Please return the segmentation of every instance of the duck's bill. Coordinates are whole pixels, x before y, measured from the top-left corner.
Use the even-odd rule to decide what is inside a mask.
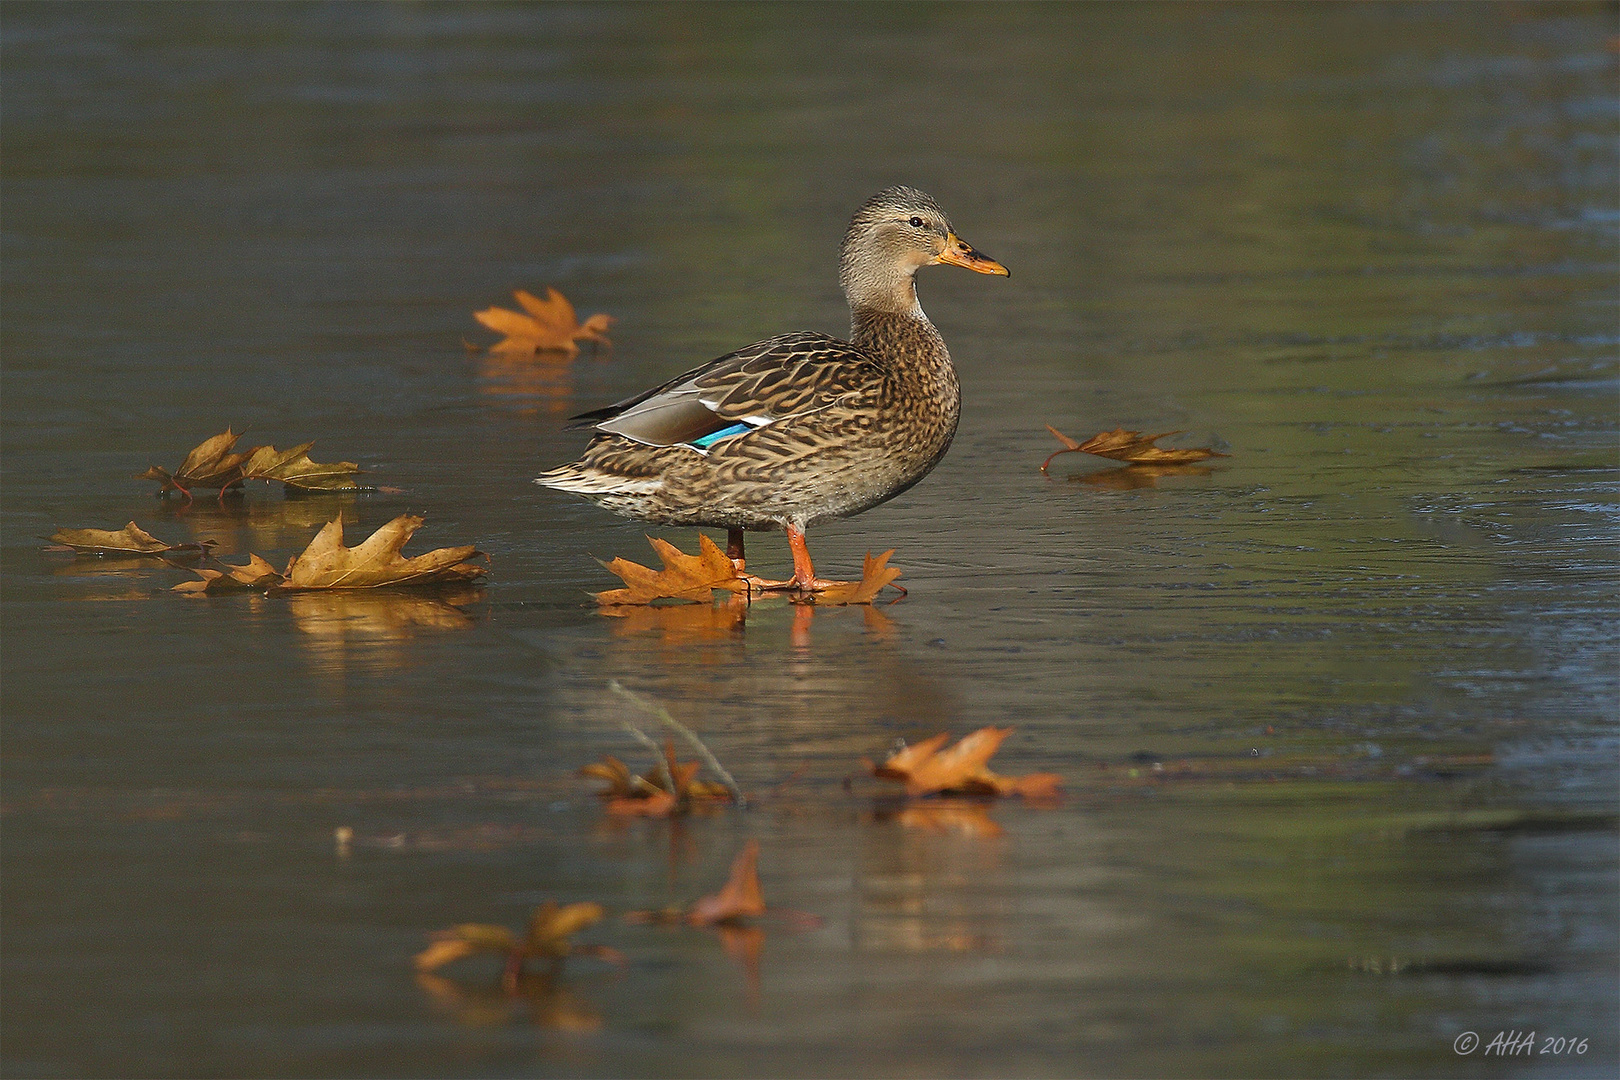
[[[935,257],[934,262],[959,266],[981,273],[1004,276],[1010,276],[1008,269],[999,262],[976,250],[970,245],[952,233],[948,238],[945,251]]]

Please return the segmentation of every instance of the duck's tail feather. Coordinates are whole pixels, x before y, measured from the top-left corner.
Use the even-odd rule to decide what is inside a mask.
[[[583,462],[572,462],[547,471],[535,478],[534,482],[543,486],[588,496],[613,494],[624,495],[646,494],[662,489],[663,481],[656,477],[629,477],[595,469]]]

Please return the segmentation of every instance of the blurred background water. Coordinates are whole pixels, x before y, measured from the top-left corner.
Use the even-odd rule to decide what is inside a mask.
[[[874,6],[7,5],[1,14],[3,136],[4,1047],[8,1076],[755,1075],[1614,1075],[1617,1048],[1616,160],[1615,7],[1559,4]],[[590,556],[650,559],[641,527],[528,482],[583,446],[561,421],[750,341],[792,329],[845,332],[835,250],[850,212],[875,189],[903,181],[935,194],[966,238],[1012,268],[1010,281],[928,269],[919,290],[960,368],[965,408],[956,446],[930,479],[881,509],[812,533],[818,570],[850,576],[864,551],[896,548],[910,597],[874,611],[761,605],[599,614],[582,593],[615,585]],[[410,550],[473,542],[492,557],[482,588],[424,595],[179,598],[184,573],[156,562],[42,553],[58,526],[142,527],[281,563],[337,516],[353,541],[407,509],[429,520]],[[463,921],[519,923],[545,898],[651,909],[714,890],[745,839],[760,839],[766,899],[825,919],[816,931],[767,924],[762,948],[610,919],[580,936],[626,952],[624,972],[586,961],[509,995],[476,963],[418,980],[409,962],[429,931]],[[608,823],[574,770],[608,752],[642,765],[611,678],[655,697],[702,734],[756,806],[683,822]],[[1063,804],[912,814],[846,777],[897,739],[1013,724],[996,766],[1065,776]],[[315,438],[316,460],[357,460],[387,493],[160,502],[133,475],[230,426],[278,447]],[[529,363],[464,350],[491,340],[470,313],[548,284],[617,319],[612,350]],[[1065,455],[1042,477],[1047,422],[1076,437],[1123,425],[1230,452],[1205,466],[1155,474]],[[1494,1033],[1537,1032],[1531,1055],[1484,1057]],[[756,538],[750,563],[785,570],[781,538]],[[1542,1053],[1546,1038],[1587,1039],[1584,1053]]]

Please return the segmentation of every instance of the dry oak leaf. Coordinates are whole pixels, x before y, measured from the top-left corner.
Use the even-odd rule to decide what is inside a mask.
[[[797,602],[830,605],[871,604],[882,589],[891,586],[905,596],[906,590],[894,582],[904,573],[900,568],[886,565],[894,552],[893,548],[875,557],[869,551],[864,558],[862,579],[857,582],[839,582],[812,594],[807,594]]]
[[[554,901],[548,901],[533,911],[527,934],[521,939],[504,925],[467,923],[434,934],[432,944],[413,958],[417,971],[431,971],[460,958],[482,952],[502,954],[506,959],[505,979],[515,982],[528,959],[545,959],[557,964],[569,955],[582,954],[597,955],[616,963],[623,963],[623,957],[615,950],[602,946],[576,946],[569,940],[572,935],[601,919],[606,912],[599,904],[588,902],[559,907]]]
[[[942,749],[950,736],[946,732],[914,745],[902,747],[879,765],[865,762],[874,776],[904,781],[908,795],[919,796],[937,793],[982,796],[1003,796],[1018,795],[1028,798],[1051,798],[1056,796],[1062,781],[1056,774],[1039,773],[1018,777],[1002,777],[990,771],[987,763],[1014,728],[996,728],[991,726],[970,733],[949,749]]]
[[[1122,428],[1100,433],[1082,443],[1060,432],[1050,425],[1046,425],[1048,430],[1063,444],[1063,448],[1050,455],[1042,464],[1041,471],[1045,474],[1052,459],[1067,452],[1082,452],[1135,464],[1172,464],[1193,462],[1227,455],[1208,448],[1165,449],[1152,445],[1159,439],[1182,432],[1175,431],[1143,436],[1142,432],[1126,430]]]
[[[666,541],[649,537],[649,542],[664,564],[664,570],[656,571],[621,557],[601,564],[625,582],[626,588],[605,591],[593,594],[597,603],[604,606],[646,604],[659,599],[676,599],[708,602],[714,589],[746,592],[751,587],[738,573],[732,561],[705,535],[700,534],[700,554],[688,555]]]
[[[174,473],[153,465],[144,473],[135,475],[137,479],[156,479],[162,483],[161,492],[177,490],[189,499],[191,488],[224,489],[241,484],[243,477],[241,466],[253,452],[234,452],[234,446],[242,436],[229,430],[207,439],[191,451]]]
[[[371,588],[471,580],[484,574],[487,568],[464,561],[482,555],[472,545],[438,549],[407,559],[399,551],[425,520],[417,515],[401,515],[382,526],[355,549],[343,545],[343,525],[340,519],[325,525],[302,554],[292,557],[284,572],[285,582],[279,587],[285,590],[344,589]]]
[[[195,570],[201,580],[184,582],[174,586],[172,591],[192,596],[211,595],[226,592],[268,589],[280,585],[284,579],[268,562],[256,555],[249,553],[249,564],[242,566],[220,563],[224,570],[201,568]]]
[[[362,470],[353,462],[315,463],[309,458],[307,452],[314,442],[308,442],[284,451],[277,451],[272,445],[254,448],[240,466],[244,479],[275,480],[289,486],[307,490],[353,490],[359,488],[352,477]]]
[[[105,553],[159,555],[175,553],[203,554],[214,541],[173,545],[167,544],[141,529],[135,522],[131,521],[122,530],[76,529],[60,529],[49,538],[54,544],[82,553]]]
[[[473,313],[476,320],[506,337],[489,348],[490,353],[529,354],[546,350],[560,350],[572,354],[578,351],[577,340],[589,340],[611,346],[606,333],[615,319],[605,314],[594,314],[581,325],[571,303],[556,288],[548,287],[546,300],[520,289],[513,294],[525,312],[517,312],[495,306]]]

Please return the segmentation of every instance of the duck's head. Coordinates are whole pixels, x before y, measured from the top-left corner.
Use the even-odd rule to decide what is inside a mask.
[[[919,315],[913,276],[920,266],[943,263],[964,267],[981,273],[1008,276],[1009,272],[1001,263],[977,251],[956,234],[946,214],[930,196],[912,187],[896,186],[877,193],[862,206],[851,221],[841,248],[840,281],[853,309],[874,309]]]

